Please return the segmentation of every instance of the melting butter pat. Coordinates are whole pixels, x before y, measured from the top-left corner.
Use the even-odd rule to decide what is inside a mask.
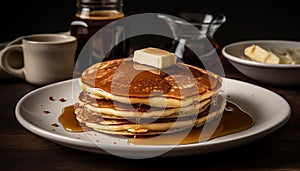
[[[167,68],[171,66],[176,64],[176,60],[177,56],[173,53],[157,48],[148,47],[143,49],[137,50],[134,53],[133,61],[142,64],[147,65],[160,69]]]
[[[267,50],[263,48],[258,45],[252,44],[254,45],[248,46],[250,47],[245,48],[244,53],[250,58],[255,61],[274,64],[279,64],[280,60],[280,58],[276,55],[270,51]]]

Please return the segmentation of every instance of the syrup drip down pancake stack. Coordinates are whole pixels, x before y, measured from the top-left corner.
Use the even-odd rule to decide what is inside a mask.
[[[157,135],[165,133],[172,133],[184,130],[193,127],[201,127],[207,120],[212,119],[222,114],[225,104],[225,100],[218,95],[221,90],[222,84],[220,76],[206,70],[193,66],[178,62],[168,57],[170,53],[159,49],[151,48],[147,48],[144,52],[155,56],[156,61],[147,61],[148,56],[144,54],[141,58],[138,55],[133,58],[126,58],[97,63],[91,66],[84,71],[79,81],[83,91],[78,96],[78,102],[75,106],[76,119],[82,124],[91,129],[104,133],[131,136],[141,135],[145,136],[150,135]],[[137,61],[146,61],[146,64]]]

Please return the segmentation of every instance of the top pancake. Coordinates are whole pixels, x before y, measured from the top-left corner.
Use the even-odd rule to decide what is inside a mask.
[[[139,64],[132,61],[132,58],[124,58],[122,59],[113,60],[95,64],[84,71],[80,80],[80,83],[84,91],[88,92],[94,97],[111,99],[130,104],[138,103],[142,103],[153,106],[162,107],[179,107],[184,106],[209,98],[221,90],[221,78],[217,75],[206,70],[182,63],[178,63],[168,68],[162,69],[158,69]]]

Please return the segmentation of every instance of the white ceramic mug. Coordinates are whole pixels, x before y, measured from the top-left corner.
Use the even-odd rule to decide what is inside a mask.
[[[77,46],[77,39],[74,37],[69,35],[55,34],[35,34],[18,38],[17,40],[21,40],[21,44],[15,44],[16,41],[12,41],[15,43],[10,43],[1,51],[0,58],[0,65],[3,70],[8,73],[15,76],[23,78],[30,83],[37,85],[42,85],[52,83],[58,81],[64,80],[72,77],[74,66],[75,58],[75,54]],[[15,52],[19,52],[23,53],[23,66],[19,68],[16,68],[11,65],[10,58],[15,58]]]

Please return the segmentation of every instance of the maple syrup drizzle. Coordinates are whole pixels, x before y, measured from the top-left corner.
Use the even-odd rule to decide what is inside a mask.
[[[213,139],[219,137],[239,132],[245,130],[249,128],[254,124],[254,120],[250,115],[243,111],[236,105],[228,101],[225,108],[231,110],[224,110],[223,114],[219,120],[217,119],[210,122],[205,125],[205,128],[218,124],[216,128],[213,133],[204,130],[203,127],[195,128],[191,129],[191,131],[185,136],[186,132],[183,132],[168,134],[157,136],[155,138],[147,136],[142,137],[138,136],[133,137],[128,139],[128,144],[137,145],[168,145],[185,144],[189,144],[201,142]],[[75,106],[71,105],[64,108],[62,113],[59,118],[60,122],[67,131],[76,132],[83,132],[84,130],[80,124],[76,119],[74,112],[74,107]],[[177,140],[181,140],[180,144]],[[181,137],[184,137],[182,141]]]
[[[189,144],[201,142],[213,139],[219,137],[242,131],[247,129],[251,127],[254,123],[253,118],[248,114],[243,111],[237,106],[231,102],[227,102],[226,107],[231,109],[229,110],[224,110],[221,120],[214,120],[210,122],[205,125],[206,128],[215,125],[213,124],[218,124],[218,125],[213,133],[209,131],[203,131],[203,127],[195,128],[191,129],[191,131],[185,136],[186,132],[182,132],[170,134],[166,134],[152,138],[146,137],[142,137],[130,138],[128,141],[129,144],[138,145],[168,145],[185,144]],[[183,140],[178,143],[178,140],[181,140],[182,137],[186,137]]]

